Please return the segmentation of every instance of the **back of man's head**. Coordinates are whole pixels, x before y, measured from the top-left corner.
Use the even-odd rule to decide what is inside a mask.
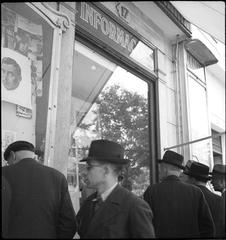
[[[9,165],[12,164],[13,164],[21,160],[21,159],[28,158],[34,158],[35,154],[34,153],[35,149],[32,143],[25,141],[17,141],[12,143],[6,148],[6,149],[4,153],[4,157],[6,161],[7,161]]]
[[[188,183],[196,185],[201,185],[206,186],[208,180],[204,179],[200,177],[195,176],[197,177],[189,176],[188,175],[187,181]]]
[[[173,175],[179,177],[181,173],[182,169],[181,169],[178,167],[174,165],[166,163],[161,163],[160,168],[160,180],[163,180],[165,177]]]

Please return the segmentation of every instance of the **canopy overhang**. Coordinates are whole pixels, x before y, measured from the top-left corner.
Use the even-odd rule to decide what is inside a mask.
[[[186,19],[194,25],[196,26],[213,37],[217,40],[225,44],[225,2],[223,1],[170,1],[174,6],[183,16]]]

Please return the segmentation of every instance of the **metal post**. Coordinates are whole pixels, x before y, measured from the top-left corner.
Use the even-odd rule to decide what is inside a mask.
[[[165,148],[164,147],[164,151],[175,148],[180,147],[182,146],[191,144],[197,142],[211,138],[215,138],[222,135],[226,133],[225,131],[214,135],[213,135],[203,138],[202,138],[195,140],[180,144]]]

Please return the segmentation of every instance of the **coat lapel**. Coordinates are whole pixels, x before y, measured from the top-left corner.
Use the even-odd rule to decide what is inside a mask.
[[[88,235],[96,231],[94,230],[102,227],[117,215],[121,213],[122,209],[121,208],[121,203],[122,199],[121,194],[121,188],[118,184],[116,187],[108,197],[106,200],[100,207],[93,217],[90,223],[90,225],[87,233]]]

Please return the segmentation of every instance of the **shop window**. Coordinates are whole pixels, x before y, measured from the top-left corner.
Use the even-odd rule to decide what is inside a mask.
[[[216,137],[212,138],[212,139],[213,154],[214,164],[223,164],[222,153],[222,147],[221,136]],[[212,136],[213,136],[219,133],[219,132],[216,131],[212,129],[211,132],[212,132]]]
[[[71,120],[70,139],[71,137],[71,148],[74,152],[73,157],[69,163],[68,172],[79,170],[79,186],[83,199],[89,195],[93,190],[86,188],[86,166],[78,161],[88,155],[88,151],[91,141],[97,139],[108,139],[122,144],[125,150],[125,157],[131,160],[131,164],[124,172],[123,186],[140,196],[142,195],[144,191],[150,183],[149,148],[149,134],[148,121],[149,117],[148,110],[148,84],[143,80],[103,57],[92,50],[76,41],[75,46],[73,73],[72,97]]]
[[[207,101],[206,90],[204,86],[191,74],[189,72],[188,77],[188,99],[189,109],[190,141],[198,140],[198,139],[206,137],[210,135],[209,123],[208,118]],[[210,166],[211,160],[211,140],[207,139],[202,141],[196,142],[191,145],[192,157],[195,160],[203,163]]]
[[[31,142],[36,146],[38,158],[42,163],[43,161],[45,142],[48,103],[50,78],[50,71],[52,50],[53,30],[48,23],[35,12],[26,4],[22,3],[7,3],[1,4],[1,80],[2,126],[2,153],[11,142],[18,140],[26,140]]]

